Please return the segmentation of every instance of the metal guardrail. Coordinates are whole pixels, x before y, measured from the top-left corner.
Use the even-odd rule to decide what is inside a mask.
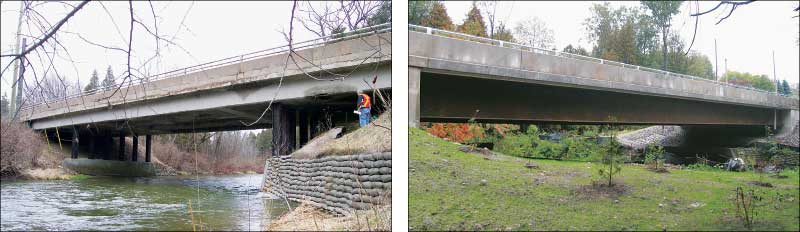
[[[54,102],[65,101],[102,92],[113,90],[127,85],[131,87],[149,82],[200,72],[210,69],[226,65],[248,61],[263,57],[289,52],[289,44],[281,46],[225,58],[161,73],[153,75],[148,77],[116,84],[112,86],[98,88],[87,92],[82,92],[73,94],[57,99],[32,103],[21,107],[20,110],[25,110],[45,104],[56,103]],[[374,34],[389,32],[392,30],[391,23],[381,24],[357,29],[352,31],[334,34],[309,40],[292,43],[292,50],[312,48],[335,42],[362,37]]]
[[[433,28],[409,24],[409,30],[433,35],[446,36],[449,38],[460,39],[459,37],[469,38],[469,41],[484,43],[502,47],[510,48],[542,54],[562,57],[579,60],[595,62],[602,64],[619,66],[621,67],[661,74],[666,77],[671,76],[708,82],[716,84],[765,93],[774,95],[778,95],[777,92],[767,91],[746,86],[737,85],[729,83],[682,74],[635,65],[627,64],[621,62],[606,60],[598,58],[563,52],[552,50],[544,49],[512,42],[504,41],[482,37],[456,32],[449,31]]]

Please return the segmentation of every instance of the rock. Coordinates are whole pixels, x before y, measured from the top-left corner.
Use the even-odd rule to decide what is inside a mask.
[[[489,150],[490,149],[483,147],[485,148],[480,149],[480,151],[483,155],[492,156],[495,154]]]
[[[620,201],[616,199],[613,201],[615,204],[620,202]]]
[[[482,157],[485,159],[483,160],[491,160],[491,158],[487,156]]]
[[[659,203],[658,206],[660,207],[664,207],[664,204],[663,203]]]
[[[539,165],[538,164],[531,162],[529,162],[525,164],[525,167],[531,169],[539,169]]]
[[[689,205],[689,206],[693,208],[701,207],[705,205],[704,203],[700,202],[694,202]]]
[[[471,147],[467,146],[462,146],[458,148],[459,151],[467,153],[471,151],[472,149]]]
[[[482,179],[481,182],[480,186],[481,185],[482,186],[486,186],[487,182],[487,180],[486,179]]]
[[[437,150],[438,151],[434,151],[433,154],[438,154],[441,152]]]

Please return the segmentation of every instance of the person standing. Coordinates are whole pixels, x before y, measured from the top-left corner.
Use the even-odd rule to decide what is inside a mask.
[[[371,114],[371,100],[369,96],[364,92],[362,92],[358,94],[358,99],[357,110],[353,113],[359,114],[359,119],[360,127],[364,127],[368,125],[370,120]]]

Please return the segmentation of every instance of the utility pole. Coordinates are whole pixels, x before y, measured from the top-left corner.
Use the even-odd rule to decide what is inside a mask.
[[[776,87],[776,93],[778,93],[778,88],[779,90],[780,86],[777,80],[776,70],[775,57],[775,53],[773,49],[772,53],[773,65],[773,79],[775,83]]]
[[[22,57],[21,57],[17,59],[17,60],[20,65],[19,66],[19,72],[15,82],[16,82],[16,86],[12,86],[12,87],[16,87],[16,99],[15,106],[16,108],[12,110],[12,115],[16,115],[16,113],[21,107],[23,92],[24,83],[23,79],[25,68],[24,58],[23,60]],[[22,50],[27,46],[26,42],[28,38],[23,38],[22,41]]]
[[[12,81],[12,92],[10,102],[10,115],[15,115],[16,109],[16,105],[17,85],[19,64],[22,59],[17,59],[14,64],[13,70]],[[16,36],[16,43],[14,49],[15,49],[14,54],[20,54],[23,48],[20,48],[20,44],[21,28],[24,10],[25,2],[20,0],[20,13],[18,19],[18,24]]]
[[[714,39],[715,45],[715,78],[718,82],[719,77],[718,72],[718,66],[717,49],[717,42],[716,38]]]

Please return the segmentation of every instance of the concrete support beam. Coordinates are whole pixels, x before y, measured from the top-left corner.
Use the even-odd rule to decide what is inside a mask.
[[[273,117],[272,121],[273,127],[272,131],[273,135],[272,139],[273,157],[289,155],[294,148],[295,133],[294,132],[295,129],[293,125],[294,116],[288,106],[282,103],[273,103]]]
[[[132,136],[132,154],[131,161],[136,162],[138,159],[138,135],[134,134]]]
[[[71,157],[72,159],[76,159],[78,158],[79,138],[79,134],[78,129],[77,127],[73,127],[72,138]]]
[[[118,154],[118,158],[120,161],[124,161],[125,159],[125,133],[124,129],[122,129],[120,130],[119,141]]]
[[[409,87],[408,91],[409,99],[408,103],[409,107],[409,113],[408,117],[410,127],[418,127],[420,120],[420,91],[421,69],[416,67],[408,67],[409,83]]]
[[[309,116],[307,111],[305,110],[299,110],[298,112],[298,116],[299,124],[298,122],[299,132],[299,146],[297,147],[301,147],[303,146],[308,142],[310,133],[309,122]]]
[[[145,138],[145,162],[151,162],[151,148],[152,136],[153,135],[147,134]]]

